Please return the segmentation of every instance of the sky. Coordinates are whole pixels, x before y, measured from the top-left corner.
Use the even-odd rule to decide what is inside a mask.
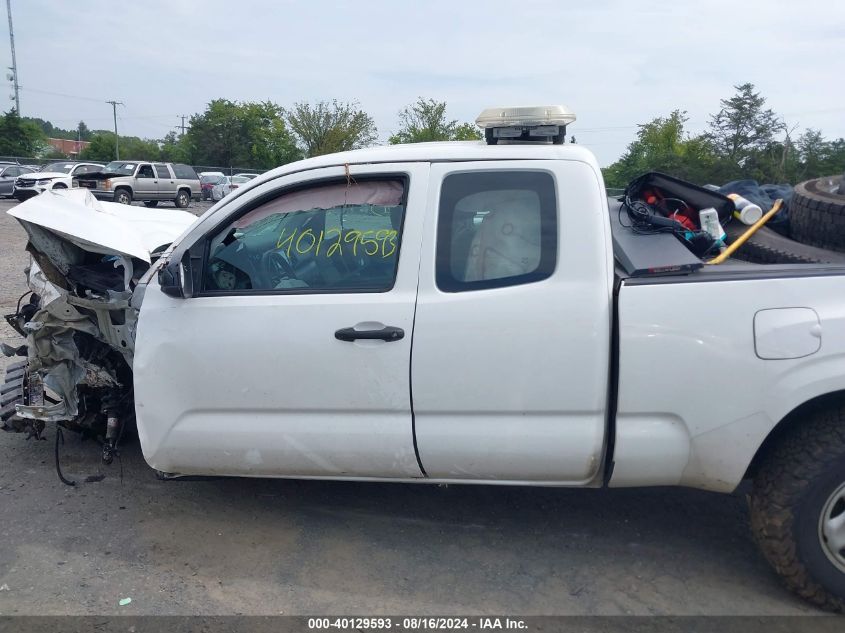
[[[22,115],[44,118],[63,128],[75,128],[80,119],[93,129],[112,129],[112,109],[105,100],[118,100],[119,133],[159,139],[182,123],[179,115],[199,114],[214,97],[240,101],[271,100],[284,107],[296,102],[326,100],[356,101],[375,119],[382,142],[398,128],[398,111],[421,96],[447,102],[448,117],[471,122],[485,106],[566,104],[578,118],[568,131],[606,166],[616,160],[635,136],[637,125],[679,109],[688,111],[690,133],[700,133],[736,84],[752,82],[789,127],[821,129],[826,138],[845,136],[845,2],[758,0],[593,1],[487,0],[302,0],[142,0],[11,0]],[[0,62],[12,66],[7,32]]]

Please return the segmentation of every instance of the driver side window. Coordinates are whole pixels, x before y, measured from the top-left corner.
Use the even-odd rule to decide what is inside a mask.
[[[349,182],[343,180],[288,191],[247,211],[211,238],[203,278],[203,290],[210,293],[323,292],[386,292],[394,286],[405,206],[405,183],[399,179],[363,179]]]

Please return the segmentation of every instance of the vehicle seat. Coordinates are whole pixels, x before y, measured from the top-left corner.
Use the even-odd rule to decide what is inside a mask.
[[[518,201],[511,201],[506,208],[494,209],[484,218],[470,246],[464,280],[468,282],[503,278],[521,275],[534,271],[539,266],[541,250],[541,220],[539,206]]]

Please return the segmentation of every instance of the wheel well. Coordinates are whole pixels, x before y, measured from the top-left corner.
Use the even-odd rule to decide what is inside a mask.
[[[789,413],[772,429],[756,452],[744,475],[744,479],[753,478],[768,455],[791,430],[801,424],[809,413],[830,408],[845,405],[845,389],[818,396],[798,406]]]
[[[192,194],[190,187],[182,186],[184,187],[179,187],[177,190],[177,194],[183,191],[187,192],[190,197]]]
[[[115,187],[114,191],[116,192],[120,190],[125,190],[129,192],[131,194],[133,193],[131,187],[127,185],[120,185],[116,187]]]

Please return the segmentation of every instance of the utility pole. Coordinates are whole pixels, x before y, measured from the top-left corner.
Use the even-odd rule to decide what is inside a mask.
[[[181,119],[182,123],[181,124],[181,136],[184,136],[185,132],[185,120],[187,117],[187,115],[178,115]]]
[[[6,0],[9,28],[11,48],[12,64],[11,70],[12,72],[12,79],[14,83],[15,98],[16,106],[16,111],[19,117],[21,114],[20,110],[19,91],[18,74],[17,70],[14,40],[13,26],[11,8],[11,0]]]
[[[119,149],[118,136],[116,114],[116,105],[124,105],[122,102],[118,102],[114,100],[109,101],[105,102],[113,106],[114,125],[115,141],[115,159],[119,161]]]

